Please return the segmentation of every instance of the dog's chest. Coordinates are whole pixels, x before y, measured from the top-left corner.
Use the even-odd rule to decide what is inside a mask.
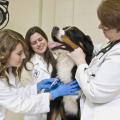
[[[60,54],[57,58],[57,75],[60,79],[62,82],[67,83],[71,81],[72,76],[72,72],[71,72],[75,64],[74,63],[72,60],[73,59],[70,59],[67,55],[63,54]]]

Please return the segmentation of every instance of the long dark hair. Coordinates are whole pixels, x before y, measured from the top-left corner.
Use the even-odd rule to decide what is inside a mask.
[[[25,38],[25,40],[28,46],[29,52],[30,52],[29,55],[28,62],[35,53],[32,48],[31,45],[30,41],[30,37],[35,33],[40,33],[38,34],[42,35],[42,38],[43,36],[48,43],[48,38],[44,31],[40,28],[37,26],[33,26],[35,27],[31,27],[27,32]],[[52,53],[48,47],[47,48],[43,56],[43,57],[47,64],[47,69],[49,66],[49,64],[51,64],[53,68],[53,72],[57,71],[56,70],[56,61]]]

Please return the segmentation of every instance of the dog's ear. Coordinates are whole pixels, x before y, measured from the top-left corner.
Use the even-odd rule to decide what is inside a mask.
[[[74,26],[69,26],[71,27],[67,27],[63,28],[65,29],[65,33],[67,37],[68,36],[70,40],[71,38],[71,42],[72,40],[75,44],[79,45],[80,42],[83,38],[84,40],[84,33],[76,27]]]
[[[91,55],[93,53],[93,49],[94,49],[93,43],[90,37],[90,36],[84,34],[84,32],[83,32],[79,29],[77,27],[73,26],[74,27],[70,27],[72,28],[68,31],[72,31],[68,34],[73,34],[73,37],[75,38],[72,38],[74,42],[74,43],[78,44],[83,48],[85,53],[87,54],[85,55]]]
[[[71,30],[70,28],[71,33],[68,34],[73,34],[73,38],[71,38],[74,42],[75,43],[78,45],[79,44],[81,48],[82,48],[86,55],[86,60],[88,64],[89,64],[93,55],[93,51],[94,47],[93,43],[90,37],[90,36],[84,34],[84,32],[83,32],[79,29],[78,28],[73,26]]]
[[[93,51],[94,47],[93,43],[91,39],[88,35],[85,35],[84,38],[83,47],[84,45],[84,51],[86,55],[86,60],[88,64],[89,64],[93,56]]]

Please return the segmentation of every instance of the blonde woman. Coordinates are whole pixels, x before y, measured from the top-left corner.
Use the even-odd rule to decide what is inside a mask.
[[[77,88],[75,83],[71,83],[67,85],[62,85],[64,84],[59,85],[56,89],[49,90],[49,92],[43,93],[38,94],[38,92],[42,90],[42,89],[46,89],[50,88],[51,84],[54,80],[54,78],[50,78],[46,80],[43,80],[39,82],[36,84],[30,86],[22,87],[19,80],[20,79],[21,69],[23,62],[25,59],[27,55],[27,52],[25,52],[27,48],[22,35],[17,32],[16,32],[12,30],[6,29],[0,31],[0,120],[4,120],[6,115],[6,111],[9,110],[13,112],[20,113],[31,114],[35,114],[47,112],[49,111],[49,108],[50,100],[52,100],[60,96],[68,95],[73,94],[78,90],[78,85]],[[68,91],[69,92],[65,93],[61,91],[64,87],[68,87]],[[62,92],[59,94],[57,93]]]

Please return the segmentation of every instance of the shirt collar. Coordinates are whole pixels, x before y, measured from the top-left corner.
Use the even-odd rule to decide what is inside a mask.
[[[32,58],[31,59],[31,60],[34,64],[35,65],[39,63],[40,61],[44,61],[43,56],[37,55],[39,54],[34,54]]]

